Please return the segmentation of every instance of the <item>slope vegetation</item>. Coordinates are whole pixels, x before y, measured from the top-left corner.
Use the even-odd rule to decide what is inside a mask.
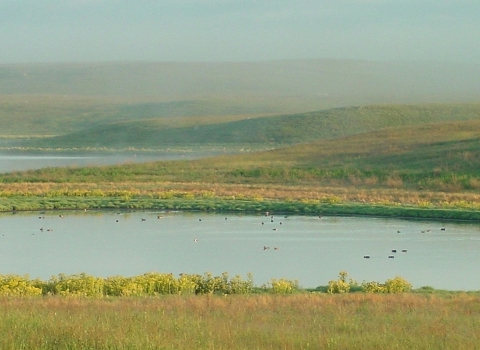
[[[451,121],[480,120],[480,104],[433,104],[431,105],[378,105],[374,106],[341,108],[307,113],[253,118],[244,115],[241,120],[226,121],[226,118],[158,118],[112,123],[70,134],[36,141],[30,146],[57,148],[75,148],[90,147],[125,148],[129,147],[157,149],[162,147],[177,146],[189,147],[201,145],[229,145],[233,147],[242,147],[246,145],[262,145],[277,146],[311,142],[316,140],[333,139],[388,128],[393,128]]]
[[[3,182],[77,182],[98,183],[113,181],[137,183],[156,182],[182,182],[228,184],[299,185],[317,187],[323,185],[353,185],[361,187],[386,187],[419,189],[426,188],[437,190],[459,191],[480,189],[480,119],[468,121],[426,124],[419,126],[380,130],[331,140],[324,140],[246,155],[222,156],[192,161],[158,162],[117,166],[83,168],[45,169],[1,176]]]

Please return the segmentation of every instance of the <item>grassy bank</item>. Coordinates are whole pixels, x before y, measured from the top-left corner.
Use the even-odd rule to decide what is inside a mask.
[[[323,201],[311,200],[297,201],[291,200],[287,201],[256,199],[206,198],[197,198],[192,194],[184,193],[182,198],[156,198],[139,196],[132,198],[125,196],[117,196],[113,197],[107,196],[97,197],[93,196],[85,197],[78,196],[39,197],[21,196],[3,197],[0,206],[0,211],[55,210],[102,209],[137,209],[213,211],[218,212],[250,212],[257,213],[269,211],[276,213],[307,215],[339,215],[412,218],[423,219],[464,220],[480,220],[480,210],[461,208],[427,208],[393,205],[381,205],[353,203],[335,203],[335,198],[327,198]]]
[[[480,297],[475,294],[458,293],[445,295],[427,294],[374,295],[357,293],[348,295],[300,294],[287,296],[266,294],[242,296],[168,296],[160,298],[111,298],[95,299],[50,297],[42,298],[0,298],[0,308],[2,315],[0,322],[0,348],[5,349],[320,349],[476,349],[480,336]]]

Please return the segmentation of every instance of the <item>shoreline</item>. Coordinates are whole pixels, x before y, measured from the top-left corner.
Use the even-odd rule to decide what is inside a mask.
[[[471,223],[480,222],[480,211],[456,209],[408,207],[371,204],[345,203],[334,204],[324,203],[308,203],[266,199],[260,200],[215,198],[203,199],[195,198],[191,199],[173,198],[166,199],[160,198],[151,198],[142,196],[132,198],[116,197],[80,197],[58,196],[53,197],[31,196],[3,196],[0,205],[0,212],[4,213],[11,212],[28,212],[42,210],[52,211],[67,210],[170,210],[228,213],[255,213],[270,212],[285,215],[324,216],[347,216],[362,217],[428,220],[439,221],[450,221]]]

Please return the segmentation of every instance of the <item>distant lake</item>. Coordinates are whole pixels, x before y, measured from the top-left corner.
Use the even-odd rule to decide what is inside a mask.
[[[353,279],[383,282],[387,279],[402,276],[412,283],[416,288],[427,285],[437,288],[456,290],[480,290],[478,271],[480,264],[480,228],[479,224],[373,218],[338,217],[276,216],[252,215],[176,212],[136,211],[132,212],[98,211],[66,211],[58,212],[0,213],[0,274],[28,274],[32,278],[46,279],[61,272],[69,274],[84,272],[92,275],[105,277],[115,275],[131,276],[153,271],[168,273],[203,273],[208,271],[218,275],[225,271],[231,275],[253,273],[255,285],[261,285],[272,278],[298,279],[302,287],[313,287],[326,284],[345,269]]]
[[[0,153],[0,173],[15,171],[31,170],[49,167],[77,167],[88,166],[111,165],[129,163],[140,163],[144,162],[166,160],[195,159],[214,155],[219,153],[197,152],[186,153],[166,152],[164,153],[144,154],[116,154],[94,153],[66,154],[53,153],[11,154]]]

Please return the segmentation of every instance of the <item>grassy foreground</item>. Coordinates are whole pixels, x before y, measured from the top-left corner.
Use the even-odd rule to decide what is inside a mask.
[[[445,295],[416,294],[376,295],[355,293],[346,295],[311,294],[281,295],[238,295],[225,297],[212,295],[196,296],[167,296],[159,298],[111,298],[95,299],[50,297],[42,298],[0,298],[0,348],[5,349],[393,349],[477,349],[480,338],[480,296],[475,294],[457,293]]]

